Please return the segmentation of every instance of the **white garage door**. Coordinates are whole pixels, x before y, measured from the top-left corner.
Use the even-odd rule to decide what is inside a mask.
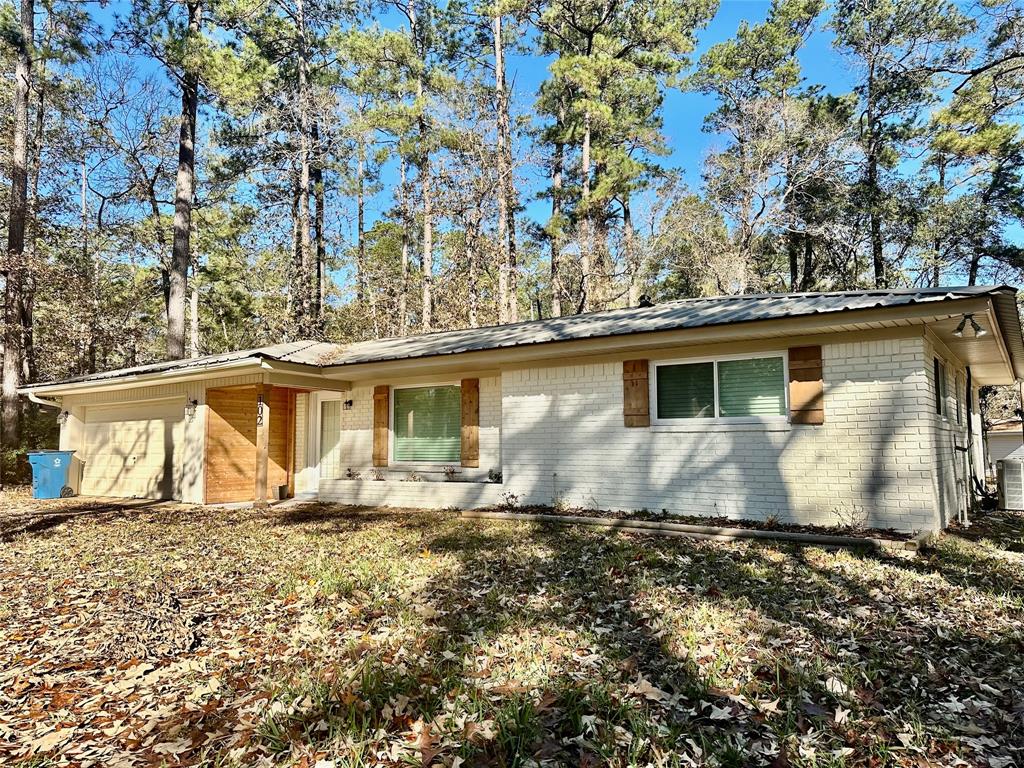
[[[184,433],[183,399],[174,399],[110,406],[89,406],[85,414],[85,457],[81,485],[82,495],[165,499],[180,498],[180,457]]]

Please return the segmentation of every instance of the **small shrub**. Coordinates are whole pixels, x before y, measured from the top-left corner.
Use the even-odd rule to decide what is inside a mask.
[[[571,510],[571,506],[563,495],[559,494],[552,499],[552,510],[560,514],[566,513]]]
[[[510,491],[506,491],[502,496],[499,504],[499,508],[506,511],[510,511],[513,510],[519,506],[520,495]]]
[[[345,474],[345,478],[351,480],[355,480],[360,478],[360,472],[355,471],[351,468],[347,468]]]
[[[869,515],[865,507],[855,504],[848,504],[844,503],[839,506],[832,509],[832,513],[836,520],[838,527],[856,531],[862,530],[866,528],[868,523]]]
[[[447,482],[455,481],[458,471],[454,466],[450,465],[446,465],[443,469],[443,473]]]
[[[372,469],[371,473],[373,480],[377,481],[381,481],[385,480],[385,474],[383,470],[377,469]]]
[[[410,472],[405,479],[408,482],[420,482],[423,478],[415,472]]]
[[[764,526],[770,529],[777,528],[780,523],[780,519],[778,513],[771,513],[765,517],[764,522]]]

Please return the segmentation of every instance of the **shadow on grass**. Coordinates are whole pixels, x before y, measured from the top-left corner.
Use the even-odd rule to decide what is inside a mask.
[[[82,500],[54,502],[52,506],[35,502],[25,511],[11,512],[0,512],[0,542],[7,543],[19,537],[46,534],[67,523],[75,522],[107,523],[148,511],[161,505],[166,506],[169,502],[158,500]]]
[[[842,558],[811,549],[753,544],[725,545],[532,524],[469,522],[448,514],[353,508],[285,510],[267,520],[273,526],[302,526],[305,533],[340,542],[385,525],[378,535],[396,546],[389,558],[439,558],[446,567],[436,569],[407,599],[432,608],[421,623],[405,599],[358,599],[339,630],[357,628],[364,639],[348,648],[346,658],[291,671],[271,693],[282,706],[266,715],[257,735],[264,747],[285,759],[299,749],[348,755],[337,764],[391,764],[410,759],[408,752],[386,758],[376,752],[382,737],[414,748],[423,764],[460,757],[469,765],[517,766],[541,761],[554,765],[685,765],[690,758],[730,766],[788,764],[805,740],[820,750],[847,750],[850,763],[895,763],[904,736],[937,763],[965,753],[962,734],[984,732],[1001,748],[1021,741],[1021,724],[1004,715],[1014,711],[1022,651],[1020,635],[957,622],[956,603],[966,595],[956,582],[934,585],[919,578],[943,570],[861,553]],[[389,594],[403,593],[403,570],[372,572]],[[948,700],[977,702],[948,719],[943,708]],[[402,627],[415,627],[397,648],[385,638]],[[345,586],[347,596],[374,585]],[[984,589],[969,594],[984,600]]]

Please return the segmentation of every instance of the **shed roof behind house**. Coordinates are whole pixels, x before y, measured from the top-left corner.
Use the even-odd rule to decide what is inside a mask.
[[[877,290],[809,293],[746,295],[683,299],[650,306],[609,310],[555,318],[346,344],[311,341],[295,341],[247,350],[110,371],[54,382],[41,383],[37,386],[115,379],[159,373],[225,367],[248,360],[271,360],[319,368],[451,355],[469,352],[529,346],[548,343],[717,326],[876,309],[891,309],[983,297],[992,298],[1008,348],[1019,373],[1024,372],[1024,346],[1016,304],[1016,289],[1006,286],[976,286],[968,287]]]

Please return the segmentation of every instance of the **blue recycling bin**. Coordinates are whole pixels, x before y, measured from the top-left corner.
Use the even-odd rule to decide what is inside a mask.
[[[32,469],[32,483],[33,499],[53,499],[73,495],[68,483],[70,469],[75,451],[48,450],[28,452],[28,459]]]

